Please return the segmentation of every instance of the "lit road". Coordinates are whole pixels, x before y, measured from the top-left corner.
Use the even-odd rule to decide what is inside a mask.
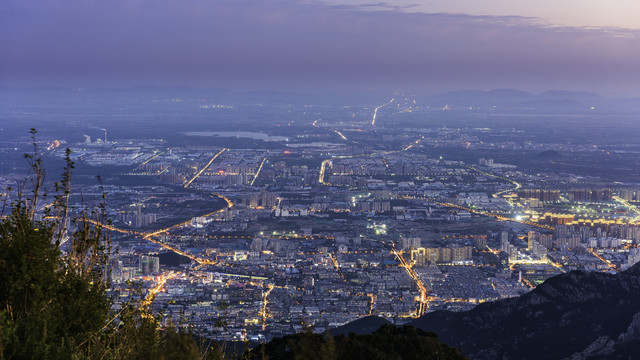
[[[547,255],[546,259],[538,261],[517,261],[519,260],[514,261],[510,260],[510,266],[511,270],[515,270],[514,265],[518,264],[522,265],[525,264],[549,264],[559,269],[563,273],[567,272],[563,268],[561,264],[555,262]],[[485,245],[487,249],[495,255],[499,255],[500,250],[491,248],[487,245]],[[536,287],[532,285],[527,281],[525,280],[532,289]]]
[[[337,130],[331,129],[329,129],[339,135],[342,139],[346,141],[350,141],[344,134]]]
[[[494,255],[498,255],[500,252],[500,250],[494,249],[489,246],[490,245],[485,245],[485,246],[488,250],[490,252],[494,254]]]
[[[372,119],[371,125],[374,126],[376,121],[377,115],[378,110],[385,106],[390,105],[394,100],[395,102],[395,98],[392,98],[389,102],[377,107],[374,109],[374,113]]]
[[[344,159],[360,157],[364,157],[380,155],[385,155],[398,153],[408,151],[423,140],[424,136],[421,135],[417,140],[411,143],[407,146],[399,150],[386,151],[382,152],[376,152],[369,154],[363,154],[344,156],[335,156],[331,158],[322,161],[319,176],[319,183],[323,185],[331,185],[330,183],[325,181],[326,168],[329,162],[335,159]]]
[[[59,147],[61,144],[59,140],[53,140],[49,146],[47,147],[47,151],[49,151]]]
[[[621,198],[617,196],[613,196],[613,199],[626,207],[630,210],[636,213],[637,215],[636,217],[631,220],[633,221],[640,221],[640,209],[636,206]]]
[[[608,266],[610,270],[616,271],[616,267],[610,262],[604,258],[591,248],[588,248],[588,251],[593,255],[604,263]]]
[[[412,265],[408,264],[403,257],[395,248],[395,244],[391,242],[392,247],[392,251],[400,263],[400,266],[404,268],[408,274],[416,284],[419,290],[420,294],[416,299],[419,303],[419,305],[415,315],[415,317],[419,317],[423,315],[428,309],[428,302],[429,298],[427,295],[428,291],[427,287],[413,269]]]
[[[270,284],[270,285],[267,286],[268,290],[264,292],[263,296],[262,307],[260,311],[261,320],[262,326],[262,330],[266,330],[266,320],[268,316],[267,308],[268,302],[268,296],[271,292],[273,290],[274,286]]]
[[[161,170],[155,175],[160,175],[167,171],[172,166],[168,165],[163,169]]]
[[[468,168],[484,175],[498,179],[503,180],[512,184],[515,186],[513,189],[504,190],[493,194],[493,197],[496,198],[502,194],[515,191],[521,188],[522,186],[521,184],[513,180],[500,176],[480,170],[476,168],[469,166],[468,167]]]
[[[369,310],[368,315],[369,316],[373,315],[373,311],[377,300],[377,296],[374,294],[373,294],[370,293],[366,295],[370,298],[369,306]]]
[[[442,206],[455,208],[467,211],[474,214],[492,217],[497,219],[501,221],[515,222],[540,228],[548,230],[554,230],[554,227],[549,226],[530,221],[524,220],[519,220],[499,215],[486,211],[478,210],[456,204],[445,202],[440,202],[424,197],[402,195],[401,198],[406,199],[416,199],[430,201],[434,203]]]
[[[164,248],[173,252],[188,258],[202,265],[212,265],[216,263],[216,262],[210,259],[204,258],[200,258],[193,255],[185,252],[175,247],[161,242],[154,239],[150,237],[145,237],[145,239],[149,241],[159,245]]]
[[[332,253],[329,254],[329,255],[335,268],[338,272],[342,279],[346,282],[346,279],[340,268],[338,261]]]
[[[493,217],[501,221],[506,221],[515,222],[536,227],[541,228],[548,230],[554,230],[554,228],[550,226],[537,223],[525,220],[519,220],[499,215],[495,214],[485,211],[477,210],[455,204],[443,202],[434,202],[437,204],[442,206],[451,207],[467,211],[475,214]]]
[[[407,151],[414,147],[416,145],[425,138],[422,135],[419,139],[414,142],[410,144],[406,147],[399,151],[394,151],[396,152]]]
[[[347,156],[336,156],[329,159],[323,160],[321,164],[319,176],[319,183],[323,185],[331,185],[330,183],[325,181],[326,168],[329,162],[334,159],[342,159],[359,157],[380,155],[384,155],[393,154],[410,150],[412,148],[424,140],[424,136],[420,135],[418,139],[405,147],[399,150],[386,151],[380,152],[376,152],[369,154],[363,154]],[[395,98],[392,98],[389,102],[376,108],[375,109],[373,118],[372,125],[375,125],[375,121],[377,114],[378,109],[388,105],[395,101]],[[339,131],[332,129],[328,129],[337,133],[343,140],[348,141],[355,143],[355,141],[349,139],[343,134]],[[318,119],[312,122],[312,126],[319,128],[318,122],[322,119]]]
[[[386,160],[383,158],[381,158],[381,159],[387,170],[388,172],[390,169],[390,167]]]
[[[335,133],[343,140],[348,141],[354,143],[358,143],[358,142],[348,139],[342,132],[331,128],[324,128],[327,130],[331,131]],[[311,125],[317,128],[322,128],[322,127],[318,125],[318,121],[322,120],[320,119],[316,119]]]
[[[324,181],[326,171],[326,167],[328,163],[334,159],[344,159],[360,157],[371,156],[378,155],[378,153],[373,153],[371,154],[361,154],[357,155],[341,156],[335,156],[329,159],[323,160],[321,164],[321,167],[319,177],[319,183],[323,185],[332,185],[328,182]]]
[[[547,262],[558,269],[563,273],[567,273],[566,272],[560,263],[558,263],[554,261],[547,255],[546,260]]]
[[[167,148],[166,150],[156,154],[151,157],[147,159],[143,162],[140,165],[140,166],[148,163],[156,158],[161,155],[166,153],[166,152],[170,151],[170,148]]]
[[[191,224],[192,219],[191,219],[175,224],[166,228],[160,229],[150,233],[142,233],[144,236],[144,238],[148,238],[156,236],[161,234],[166,233],[173,229],[175,229]],[[225,209],[233,207],[234,203],[229,199],[223,195],[219,194],[214,194],[212,195],[217,196],[225,200],[227,204],[226,208],[224,208],[211,212],[198,216],[200,217],[208,217],[220,212],[225,211]]]
[[[254,184],[254,183],[258,177],[262,169],[264,164],[267,159],[267,157],[264,157],[257,170],[255,175],[250,184],[252,187]]]
[[[94,220],[89,219],[85,219],[85,221],[95,225],[100,226],[105,229],[121,233],[140,236],[145,240],[155,243],[165,249],[186,257],[202,265],[211,265],[215,264],[215,261],[205,258],[201,258],[185,252],[171,245],[159,241],[153,238],[173,230],[188,225],[192,223],[192,219],[187,220],[162,229],[151,232],[142,232],[133,230],[121,229],[108,224],[100,223]],[[223,195],[219,194],[212,194],[225,200],[227,204],[227,207],[202,215],[200,217],[207,217],[233,207],[234,203],[229,199]]]
[[[330,185],[330,184],[324,181],[326,169],[327,164],[333,159],[327,159],[322,161],[319,176],[319,183],[323,185]]]
[[[184,184],[185,188],[189,187],[193,181],[197,179],[206,169],[208,169],[215,159],[228,149],[224,148],[221,151],[214,155],[204,167],[199,171],[188,181]]]
[[[157,284],[154,288],[150,289],[147,295],[141,304],[142,309],[147,310],[152,303],[158,293],[163,290],[164,286],[168,280],[176,277],[179,273],[171,271],[167,273],[163,273],[158,280]]]

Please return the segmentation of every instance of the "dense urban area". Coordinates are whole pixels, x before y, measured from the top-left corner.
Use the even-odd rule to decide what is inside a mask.
[[[290,104],[268,105],[252,99],[216,102],[215,98],[153,96],[141,106],[96,116],[102,110],[85,104],[77,114],[61,119],[54,106],[45,110],[3,109],[11,118],[38,117],[44,121],[35,140],[48,165],[47,180],[55,181],[67,148],[76,167],[72,176],[71,208],[79,212],[104,200],[109,220],[99,224],[109,233],[114,251],[109,259],[112,285],[109,294],[115,300],[132,297],[132,284],[140,284],[147,311],[162,318],[161,323],[190,325],[198,336],[220,340],[267,340],[311,327],[318,333],[368,315],[379,315],[399,325],[434,310],[464,311],[481,303],[524,295],[548,278],[575,269],[616,274],[640,261],[640,184],[637,180],[640,146],[628,137],[604,132],[602,119],[624,119],[624,115],[603,113],[590,104],[572,115],[464,103],[423,103],[416,96],[398,92],[388,98],[362,105]],[[12,125],[2,130],[0,179],[6,199],[14,198],[26,175],[22,154],[31,152],[28,128]],[[159,118],[154,126],[140,114],[149,107]],[[536,123],[556,124],[541,129]],[[176,113],[184,120],[169,119]]]

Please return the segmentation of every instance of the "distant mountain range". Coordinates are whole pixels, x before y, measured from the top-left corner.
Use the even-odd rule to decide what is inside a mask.
[[[595,93],[552,90],[537,94],[511,89],[498,89],[494,90],[466,90],[449,92],[422,99],[430,106],[439,107],[447,106],[452,109],[464,109],[469,107],[488,110],[494,108],[519,112],[532,112],[536,113],[555,112],[585,112],[636,111],[640,110],[640,99],[607,99]]]
[[[457,104],[492,104],[499,105],[523,103],[535,101],[547,101],[570,100],[583,103],[596,103],[606,100],[596,93],[563,91],[552,90],[537,94],[511,89],[496,89],[494,90],[465,90],[449,92],[431,97],[432,100],[447,101],[451,101]]]
[[[182,86],[163,87],[159,86],[142,86],[126,88],[99,88],[77,89],[57,87],[20,88],[16,87],[0,86],[0,108],[4,101],[31,101],[35,99],[49,101],[84,101],[91,99],[116,102],[129,101],[138,101],[143,102],[153,100],[178,98],[185,100],[194,99],[199,100],[214,101],[218,103],[286,105],[292,104],[343,105],[367,105],[388,101],[390,94],[372,91],[367,91],[360,93],[351,93],[347,96],[343,93],[306,93],[302,92],[262,90],[254,91],[241,91],[219,88],[197,88]]]
[[[598,272],[574,271],[551,278],[532,291],[519,297],[482,304],[467,312],[451,312],[439,311],[427,314],[409,323],[419,329],[435,332],[443,343],[461,349],[463,354],[472,359],[631,359],[639,359],[640,339],[640,263],[616,275]],[[339,333],[345,329],[358,333],[357,324],[369,328],[376,322],[370,318],[365,318],[336,329]]]
[[[217,88],[208,88],[143,86],[130,88],[74,89],[59,87],[22,88],[0,86],[0,106],[2,101],[14,101],[23,99],[68,100],[98,99],[103,100],[140,100],[181,98],[214,100],[230,103],[301,104],[358,105],[369,106],[388,101],[391,95],[387,92],[374,90],[361,92],[336,91],[335,93],[309,93],[289,91],[240,91]],[[605,98],[595,93],[551,90],[538,94],[512,89],[495,89],[493,90],[460,90],[429,96],[418,95],[415,102],[419,106],[428,106],[438,108],[446,106],[454,110],[496,110],[514,112],[543,113],[586,112],[640,112],[640,98],[614,99]]]

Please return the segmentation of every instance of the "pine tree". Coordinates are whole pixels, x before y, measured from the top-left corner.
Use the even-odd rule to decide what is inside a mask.
[[[18,198],[10,203],[4,198],[4,207],[10,212],[0,220],[0,359],[184,359],[201,359],[200,350],[191,332],[172,327],[162,329],[158,319],[150,317],[143,311],[139,301],[134,297],[114,312],[113,302],[107,297],[109,275],[108,266],[111,249],[108,235],[101,224],[107,223],[104,202],[94,209],[85,209],[75,218],[69,220],[69,199],[73,164],[70,159],[70,150],[66,154],[66,164],[62,180],[55,184],[57,194],[45,212],[44,221],[35,221],[39,201],[47,198],[43,191],[45,173],[35,140],[36,130],[31,130],[34,152],[25,156],[32,171],[31,178],[24,181],[18,192]],[[211,352],[209,358],[223,359],[221,352]]]
[[[38,221],[34,220],[44,181],[44,172],[35,141],[35,129],[31,133],[34,140],[34,155],[25,155],[33,172],[31,180],[31,194],[26,196],[26,181],[18,193],[18,198],[9,205],[10,212],[0,223],[0,331],[0,357],[20,359],[73,359],[93,342],[108,317],[110,304],[105,295],[108,285],[106,281],[106,260],[108,256],[108,239],[98,226],[90,226],[88,222],[76,222],[77,228],[69,238],[69,252],[63,255],[61,248],[66,232],[70,174],[73,164],[67,155],[67,164],[62,182],[55,186],[61,190],[54,200],[52,209],[46,213],[48,220]],[[84,211],[83,216],[91,216]]]

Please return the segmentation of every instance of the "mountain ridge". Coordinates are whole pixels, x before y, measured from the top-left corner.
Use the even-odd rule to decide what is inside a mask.
[[[473,359],[569,359],[573,360],[600,359],[634,359],[640,342],[640,265],[636,264],[627,270],[616,274],[598,272],[574,271],[550,278],[530,292],[519,297],[484,303],[466,312],[435,311],[407,323],[415,328],[436,333],[440,341],[452,347],[460,348],[463,354]],[[367,333],[367,329],[358,329],[358,325],[365,324],[370,327],[376,320],[366,317],[336,329],[347,329],[356,333]]]
[[[440,311],[427,314],[411,322],[416,328],[436,332],[444,343],[461,348],[464,354],[475,359],[542,359],[567,358],[594,353],[596,348],[610,348],[610,355],[598,354],[602,359],[604,355],[614,358],[627,358],[623,350],[615,352],[616,348],[622,349],[632,342],[640,342],[640,333],[628,330],[640,323],[640,302],[636,300],[640,295],[640,266],[636,265],[628,270],[615,275],[597,272],[574,271],[551,278],[530,292],[519,297],[482,304],[467,312],[457,313]]]

